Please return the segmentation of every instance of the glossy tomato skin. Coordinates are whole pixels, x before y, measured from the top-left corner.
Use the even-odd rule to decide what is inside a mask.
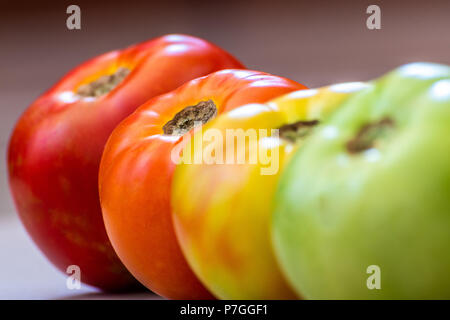
[[[116,252],[132,274],[148,288],[165,297],[175,299],[207,299],[213,297],[199,281],[189,267],[180,249],[172,223],[170,203],[171,182],[175,164],[171,157],[172,150],[182,138],[164,135],[161,127],[185,107],[195,105],[201,101],[213,100],[219,113],[249,102],[263,102],[279,95],[305,87],[293,81],[259,72],[244,70],[224,70],[189,82],[176,90],[151,100],[139,108],[116,128],[107,143],[101,162],[99,184],[101,202],[106,229]],[[191,192],[187,184],[186,193]]]
[[[450,299],[450,257],[450,141],[449,137],[450,111],[450,66],[431,63],[419,62],[404,65],[373,81],[372,87],[344,101],[337,112],[310,136],[308,143],[294,154],[281,177],[277,192],[272,227],[274,248],[281,266],[294,289],[310,299],[384,299],[388,300]],[[369,140],[355,148],[355,137]]]
[[[306,135],[294,142],[285,139],[280,135],[273,134],[272,130],[300,121],[321,121],[330,116],[338,104],[348,97],[350,92],[359,91],[368,85],[363,83],[346,83],[323,88],[296,91],[270,101],[265,104],[248,104],[221,115],[196,132],[193,137],[183,148],[183,156],[189,155],[187,159],[199,159],[203,156],[204,161],[196,163],[181,163],[176,166],[172,184],[172,209],[175,231],[183,252],[190,266],[211,292],[219,298],[228,300],[255,299],[292,299],[299,298],[290,287],[278,266],[271,244],[270,228],[274,195],[280,175],[293,152],[302,146],[306,139]],[[228,140],[216,139],[207,139],[211,132],[219,132],[225,138],[230,130],[238,130],[249,135],[245,143],[230,145]],[[249,154],[248,160],[242,163],[224,161],[220,158],[208,158],[211,150],[222,150],[213,154]],[[203,142],[201,147],[194,147],[201,139]]]
[[[36,100],[19,119],[10,140],[8,159],[9,178],[11,190],[21,220],[34,241],[52,263],[64,272],[69,265],[78,265],[81,270],[81,282],[107,290],[122,290],[137,283],[119,260],[108,239],[103,223],[98,194],[98,170],[102,152],[109,135],[117,124],[148,99],[176,88],[187,81],[220,69],[242,66],[239,62],[218,47],[198,38],[182,35],[167,35],[118,51],[109,52],[84,63],[69,73],[52,88]],[[90,82],[103,75],[112,73],[119,67],[128,67],[132,72],[111,92],[97,98],[81,98],[74,94],[79,86]]]

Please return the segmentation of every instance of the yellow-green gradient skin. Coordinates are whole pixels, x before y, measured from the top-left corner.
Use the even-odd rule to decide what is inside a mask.
[[[276,197],[276,206],[272,224],[273,246],[282,269],[297,293],[313,299],[450,299],[450,67],[428,63],[415,63],[403,66],[374,82],[374,86],[352,96],[326,121],[315,131],[293,157],[282,175]],[[350,154],[345,146],[365,124],[378,121],[387,116],[396,123],[390,133],[365,152]],[[370,265],[379,265],[381,289],[368,289],[367,280],[371,275],[366,272]]]
[[[256,130],[258,139],[232,149],[232,153],[243,152],[248,155],[253,151],[261,148],[265,151],[278,154],[278,170],[272,174],[260,174],[269,167],[258,159],[257,163],[225,163],[177,164],[172,185],[172,201],[173,219],[177,236],[183,252],[191,268],[205,285],[219,299],[293,299],[298,298],[286,282],[278,266],[271,246],[270,227],[273,197],[277,186],[279,174],[295,149],[301,147],[302,140],[295,144],[290,143],[272,135],[269,140],[259,134],[259,129],[272,129],[301,120],[323,119],[330,115],[339,104],[354,92],[363,90],[369,84],[357,82],[334,85],[324,88],[304,90],[293,92],[264,104],[250,104],[221,115],[204,126],[203,130],[197,131],[183,150],[183,154],[190,154],[192,160],[197,156],[208,154],[207,149],[222,142],[216,141],[206,143],[205,133],[210,129],[219,130],[225,138],[227,129]],[[193,146],[195,139],[201,136],[205,137],[203,148],[197,149]]]

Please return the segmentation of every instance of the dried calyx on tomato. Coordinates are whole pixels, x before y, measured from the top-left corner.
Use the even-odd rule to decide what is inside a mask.
[[[76,91],[76,94],[83,97],[98,97],[103,95],[111,91],[118,85],[123,81],[130,72],[130,69],[123,67],[119,67],[114,73],[107,75],[102,76],[96,80],[86,84],[81,85]]]
[[[217,108],[211,99],[206,101],[201,101],[195,105],[186,107],[177,113],[176,113],[174,117],[163,126],[163,131],[165,135],[181,136],[188,132],[193,128],[207,123],[217,115]]]

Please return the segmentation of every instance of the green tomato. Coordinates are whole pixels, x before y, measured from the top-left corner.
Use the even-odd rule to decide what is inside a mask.
[[[373,86],[349,98],[328,121],[321,124],[294,156],[281,177],[272,224],[273,243],[279,263],[292,286],[303,296],[314,299],[407,299],[450,298],[450,67],[428,63],[414,63],[403,66],[374,82]]]

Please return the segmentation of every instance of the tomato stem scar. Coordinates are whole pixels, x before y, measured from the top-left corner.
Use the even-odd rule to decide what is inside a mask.
[[[279,128],[279,137],[294,144],[298,140],[305,137],[305,136],[309,135],[313,128],[319,124],[319,120],[312,120],[308,121],[298,121],[293,123],[285,124]]]
[[[393,129],[394,125],[394,121],[386,116],[385,118],[373,123],[369,123],[361,127],[357,134],[354,138],[347,142],[346,148],[349,153],[359,153],[374,147],[375,143],[380,140],[387,136],[388,133]]]
[[[106,94],[111,91],[124,80],[126,76],[130,73],[130,69],[123,67],[119,67],[114,74],[106,75],[102,76],[96,80],[86,84],[81,85],[77,90],[76,94],[82,97],[99,97]]]
[[[206,101],[201,101],[195,105],[186,107],[177,113],[176,113],[174,117],[163,126],[163,131],[165,135],[179,136],[183,135],[188,132],[198,123],[205,124],[215,117],[217,114],[217,107],[211,99]]]

